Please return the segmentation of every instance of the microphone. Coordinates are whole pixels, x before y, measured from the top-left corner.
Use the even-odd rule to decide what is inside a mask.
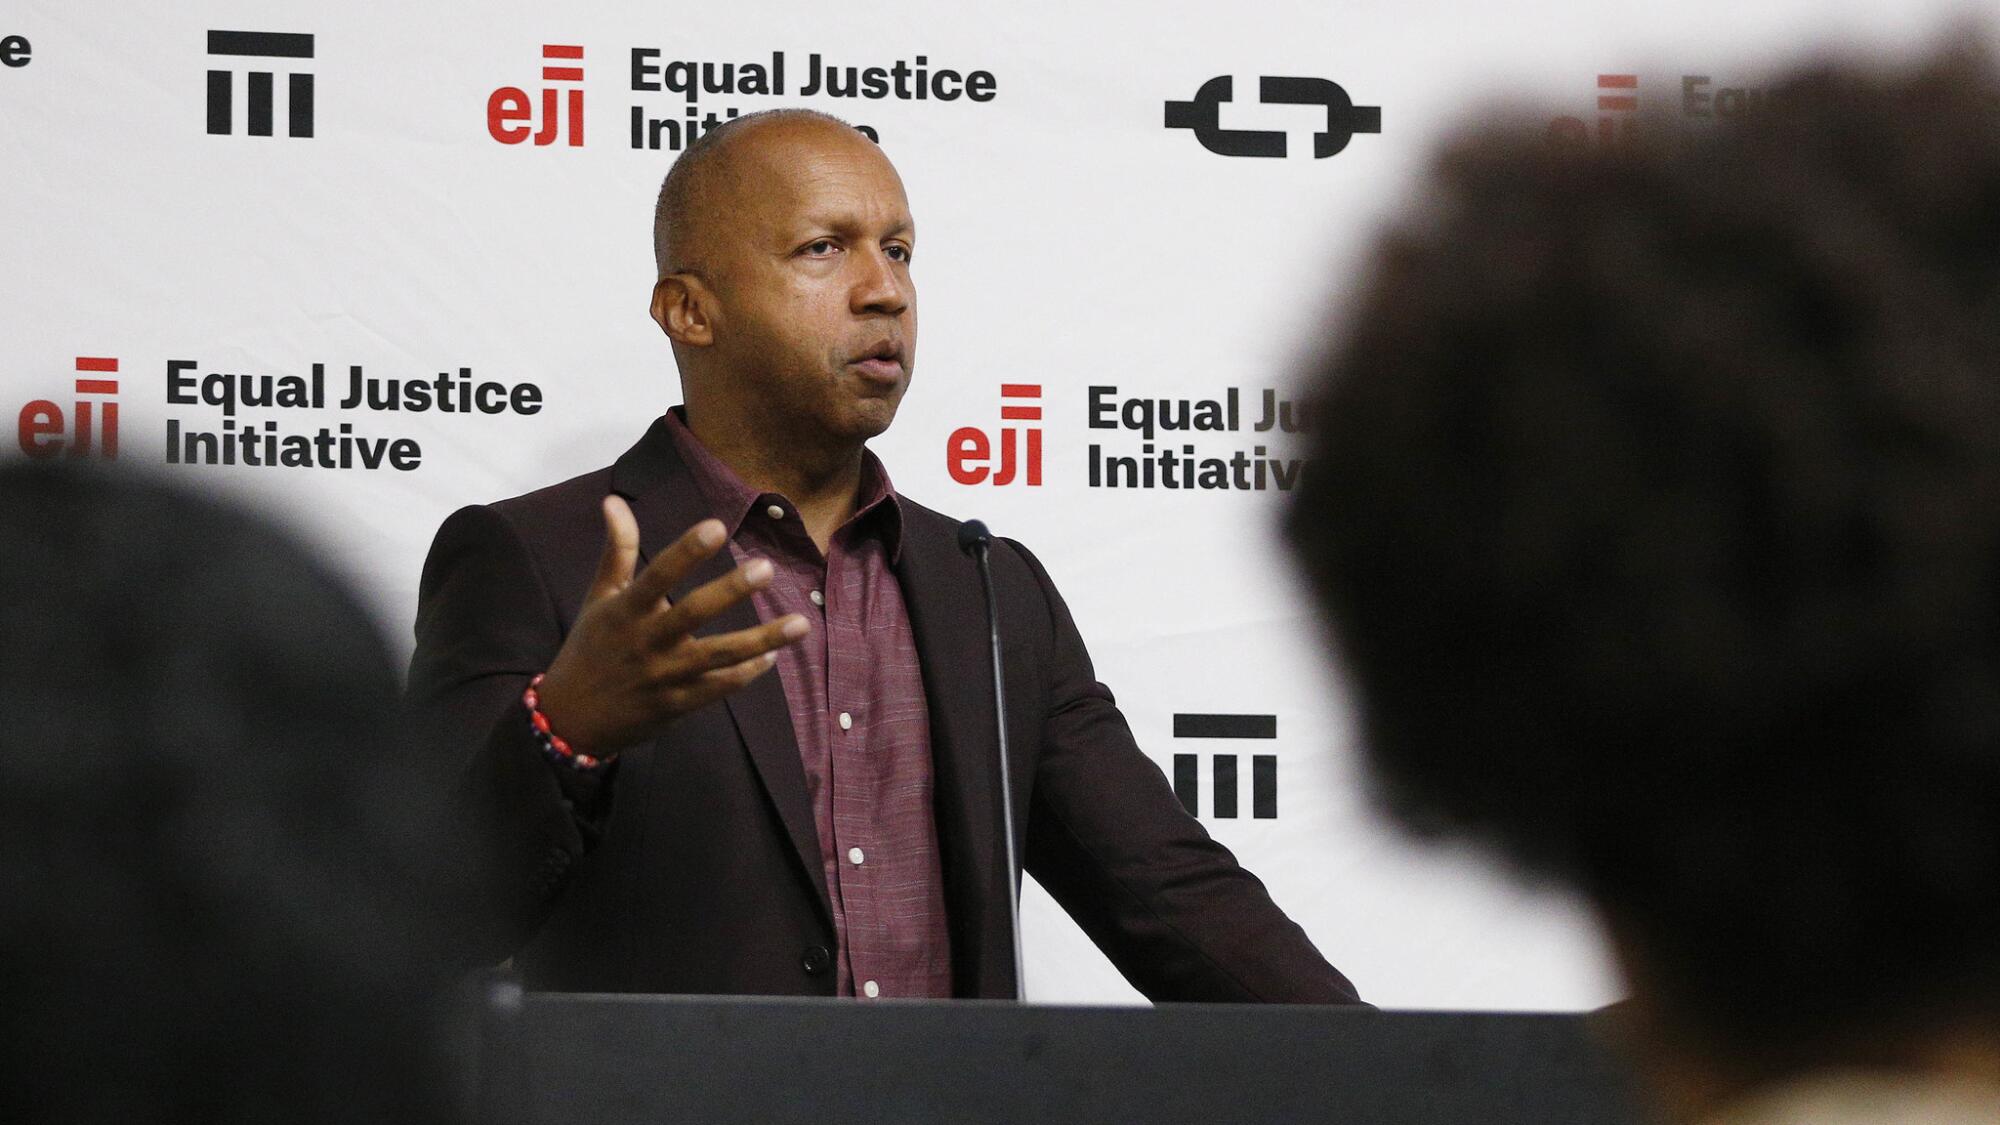
[[[990,547],[992,537],[990,531],[982,521],[974,519],[963,522],[958,530],[957,539],[960,550],[979,559],[984,567],[985,563],[985,550]],[[982,568],[982,574],[988,572]]]
[[[1015,827],[1007,730],[1002,645],[999,627],[999,614],[990,565],[991,532],[981,520],[968,520],[961,524],[957,536],[959,548],[976,560],[986,601],[995,707],[1000,792],[1005,859],[1008,882],[1008,908],[1012,936],[1017,1003],[1025,1000],[1020,906],[1019,867],[1016,854]]]

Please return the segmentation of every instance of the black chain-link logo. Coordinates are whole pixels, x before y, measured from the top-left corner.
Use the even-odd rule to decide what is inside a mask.
[[[1313,133],[1313,155],[1316,159],[1330,157],[1343,151],[1356,133],[1380,134],[1382,113],[1378,106],[1356,106],[1344,88],[1332,81],[1313,77],[1263,77],[1259,79],[1259,101],[1264,104],[1318,105],[1326,108],[1327,118],[1325,129]],[[1283,157],[1287,155],[1287,135],[1279,131],[1221,129],[1219,105],[1233,101],[1233,78],[1220,75],[1203,83],[1192,100],[1165,102],[1165,127],[1190,129],[1204,148],[1220,155],[1234,157]]]

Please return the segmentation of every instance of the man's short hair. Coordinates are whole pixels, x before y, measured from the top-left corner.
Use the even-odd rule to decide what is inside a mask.
[[[729,119],[696,138],[671,165],[658,194],[654,213],[653,236],[658,278],[693,267],[690,250],[699,243],[695,228],[705,193],[713,188],[712,172],[729,139],[761,124],[783,121],[814,120],[850,129],[852,125],[830,114],[811,109],[792,107],[760,111]]]
[[[1448,145],[1435,169],[1435,198],[1385,238],[1350,327],[1319,373],[1313,461],[1287,515],[1287,533],[1331,619],[1338,654],[1357,689],[1368,763],[1390,809],[1419,833],[1485,839],[1529,869],[1575,884],[1642,946],[1662,999],[1725,1044],[1817,1043],[1889,1018],[1968,1018],[1992,1028],[2000,1011],[2000,83],[1985,58],[1953,54],[1895,74],[1826,66],[1780,83],[1757,119],[1692,137],[1659,130],[1620,147],[1558,148],[1538,130],[1476,132]]]

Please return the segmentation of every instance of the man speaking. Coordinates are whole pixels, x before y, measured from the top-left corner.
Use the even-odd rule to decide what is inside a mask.
[[[1004,998],[1017,994],[987,621],[978,571],[957,545],[958,522],[901,497],[865,443],[892,424],[916,358],[915,229],[898,173],[873,142],[830,116],[785,109],[742,117],[705,135],[678,159],[659,194],[652,315],[671,340],[685,398],[609,468],[492,505],[462,508],[439,531],[423,572],[410,693],[439,750],[463,768],[463,795],[485,831],[490,911],[471,934],[483,959],[513,958],[531,987],[567,990]],[[1005,652],[1005,711],[1020,854],[1028,868],[1141,992],[1156,1000],[1356,1002],[1356,993],[1250,875],[1186,813],[1132,738],[1046,571],[1024,547],[1000,540],[990,554]]]

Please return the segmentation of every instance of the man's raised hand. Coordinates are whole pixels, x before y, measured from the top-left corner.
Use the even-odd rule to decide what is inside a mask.
[[[706,519],[691,528],[635,575],[640,540],[637,524],[625,500],[615,495],[604,498],[606,541],[599,567],[578,619],[546,673],[539,691],[540,707],[555,731],[580,751],[602,756],[647,740],[677,718],[744,686],[775,664],[775,650],[804,637],[811,629],[805,618],[795,614],[735,632],[696,638],[694,630],[770,583],[773,571],[769,560],[756,559],[670,603],[668,595],[696,566],[722,549],[727,535],[721,521]]]

